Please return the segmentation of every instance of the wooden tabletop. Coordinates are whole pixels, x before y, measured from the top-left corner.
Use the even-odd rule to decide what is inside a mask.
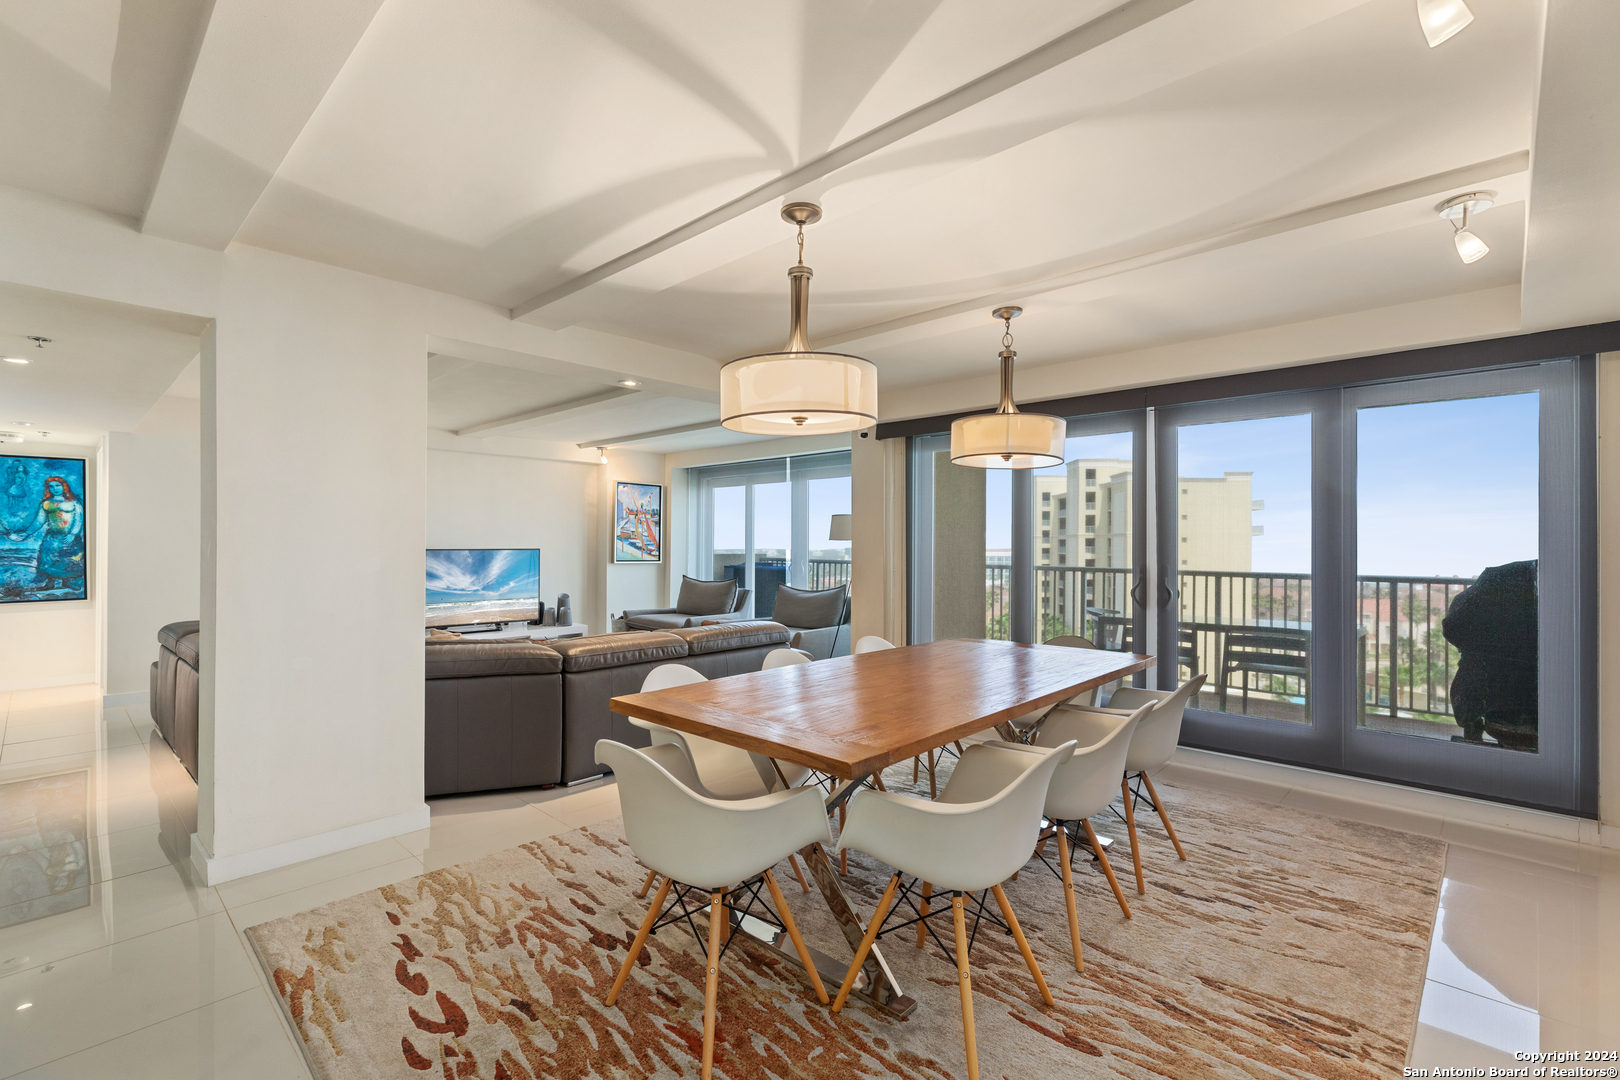
[[[1041,709],[1152,666],[1153,656],[1111,651],[977,639],[954,639],[796,665],[612,699],[611,710],[779,759],[799,763],[843,779],[857,778],[1037,709]]]

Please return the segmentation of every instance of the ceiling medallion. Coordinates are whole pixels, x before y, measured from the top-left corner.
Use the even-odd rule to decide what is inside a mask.
[[[1066,422],[1060,417],[1019,411],[1013,399],[1013,365],[1016,354],[1012,347],[1011,320],[1023,312],[1019,306],[1008,306],[995,309],[993,316],[1005,322],[1001,353],[1000,402],[996,412],[965,417],[952,422],[950,455],[953,464],[984,469],[1038,469],[1062,464],[1065,456]]]
[[[809,202],[793,202],[782,207],[782,218],[798,227],[799,262],[790,269],[790,336],[783,351],[740,357],[721,368],[722,426],[743,433],[786,436],[851,432],[877,423],[877,374],[875,365],[861,357],[811,349],[807,330],[811,269],[803,263],[804,226],[820,220],[821,207]]]

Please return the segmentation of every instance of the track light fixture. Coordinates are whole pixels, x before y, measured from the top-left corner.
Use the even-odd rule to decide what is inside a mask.
[[[1452,222],[1454,229],[1454,242],[1459,256],[1465,264],[1470,264],[1484,257],[1490,251],[1489,246],[1468,228],[1470,217],[1493,207],[1497,192],[1492,191],[1476,191],[1455,196],[1439,203],[1435,210],[1440,216]]]
[[[1430,48],[1436,47],[1459,32],[1472,22],[1474,17],[1463,0],[1417,0],[1417,10],[1420,23]]]

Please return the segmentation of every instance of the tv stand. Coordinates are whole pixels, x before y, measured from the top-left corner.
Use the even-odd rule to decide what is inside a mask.
[[[575,624],[560,626],[531,626],[520,621],[510,624],[503,624],[495,629],[462,633],[462,637],[477,640],[519,640],[526,639],[538,641],[567,639],[588,636],[590,632],[588,626],[581,624]]]

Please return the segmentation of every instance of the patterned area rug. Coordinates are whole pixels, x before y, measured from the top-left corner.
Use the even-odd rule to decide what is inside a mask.
[[[981,1071],[987,1077],[1388,1077],[1404,1065],[1421,989],[1445,854],[1441,841],[1277,807],[1211,791],[1160,785],[1190,859],[1179,863],[1155,818],[1142,824],[1148,894],[1134,893],[1122,824],[1098,819],[1099,832],[1120,838],[1114,863],[1136,917],[1124,920],[1096,863],[1081,866],[1077,878],[1086,973],[1073,970],[1061,884],[1037,862],[1006,888],[1057,1002],[1044,1007],[1012,938],[981,931],[971,953]],[[704,948],[679,924],[655,934],[615,1008],[602,1003],[646,906],[633,895],[644,875],[615,821],[540,840],[253,928],[248,932],[320,1080],[386,1077],[503,1080],[697,1076],[701,1042]],[[902,1022],[854,999],[837,1017],[816,1002],[801,971],[759,947],[733,946],[722,962],[715,1072],[727,1078],[965,1078],[966,1068],[954,968],[934,946],[919,951],[909,932],[881,939],[899,984],[921,1004]],[[776,872],[807,940],[832,956],[850,955],[818,891],[802,894],[785,862]],[[852,853],[846,888],[863,916],[873,911],[889,870]]]

